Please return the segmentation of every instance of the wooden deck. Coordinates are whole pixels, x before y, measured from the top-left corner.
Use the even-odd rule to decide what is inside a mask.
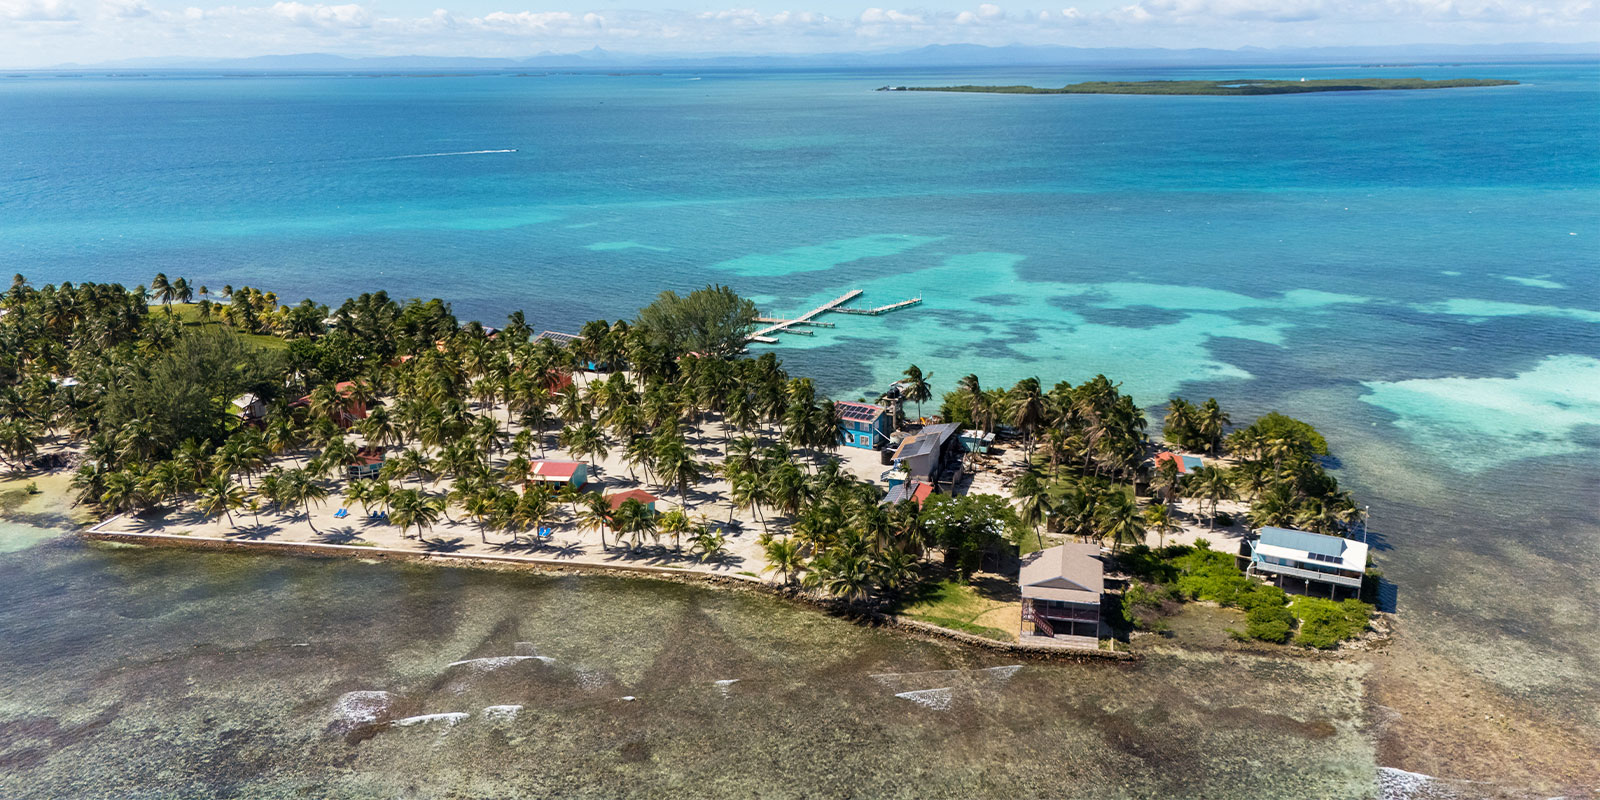
[[[811,334],[811,331],[800,331],[790,330],[795,326],[810,322],[814,317],[832,310],[862,294],[862,290],[856,289],[846,293],[793,319],[782,320],[753,332],[749,337],[749,341],[765,343],[776,343],[775,333],[798,333]]]
[[[895,303],[868,309],[838,308],[832,310],[837,313],[878,316],[889,312],[918,305],[923,301],[919,297]]]

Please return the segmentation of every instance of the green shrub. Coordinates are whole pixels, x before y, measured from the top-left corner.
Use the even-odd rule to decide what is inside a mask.
[[[1321,598],[1297,597],[1287,608],[1300,621],[1299,632],[1295,639],[1296,644],[1321,649],[1333,648],[1341,641],[1358,637],[1366,628],[1372,613],[1372,606],[1357,600],[1338,602]]]
[[[1249,638],[1281,644],[1288,641],[1296,619],[1285,606],[1279,605],[1259,605],[1252,609],[1247,616],[1246,634]]]
[[[1157,583],[1134,581],[1123,594],[1122,609],[1124,619],[1135,628],[1142,630],[1159,630],[1165,626],[1161,618],[1167,610],[1166,606],[1180,599],[1169,586]]]

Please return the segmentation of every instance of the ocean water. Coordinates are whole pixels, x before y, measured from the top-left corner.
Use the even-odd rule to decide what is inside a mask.
[[[451,300],[458,314],[490,323],[521,307],[536,327],[572,330],[588,318],[625,318],[659,291],[726,282],[774,313],[798,312],[856,288],[864,306],[922,297],[920,307],[876,318],[832,316],[838,327],[784,340],[778,354],[838,397],[870,396],[916,362],[943,392],[969,372],[996,386],[1029,376],[1080,381],[1102,371],[1154,410],[1172,393],[1220,399],[1238,421],[1275,409],[1313,422],[1335,445],[1340,479],[1370,503],[1378,563],[1395,586],[1406,646],[1465,671],[1527,710],[1600,740],[1600,515],[1600,124],[1600,64],[1505,64],[1368,69],[1307,67],[1158,71],[1072,69],[487,76],[271,76],[163,75],[0,78],[0,266],[33,279],[146,281],[158,270],[211,286],[248,284],[331,302],[367,290]],[[884,84],[1035,83],[1174,77],[1336,77],[1513,77],[1517,87],[1239,98],[957,95],[871,92]]]

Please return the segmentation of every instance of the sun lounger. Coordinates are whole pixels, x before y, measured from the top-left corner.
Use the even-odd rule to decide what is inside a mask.
[[[334,517],[340,519],[346,518],[350,514],[346,508],[340,508],[335,512]]]

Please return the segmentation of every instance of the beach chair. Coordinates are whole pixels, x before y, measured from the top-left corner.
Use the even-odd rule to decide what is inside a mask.
[[[345,508],[339,508],[333,516],[338,519],[343,519],[349,516],[349,511]]]

